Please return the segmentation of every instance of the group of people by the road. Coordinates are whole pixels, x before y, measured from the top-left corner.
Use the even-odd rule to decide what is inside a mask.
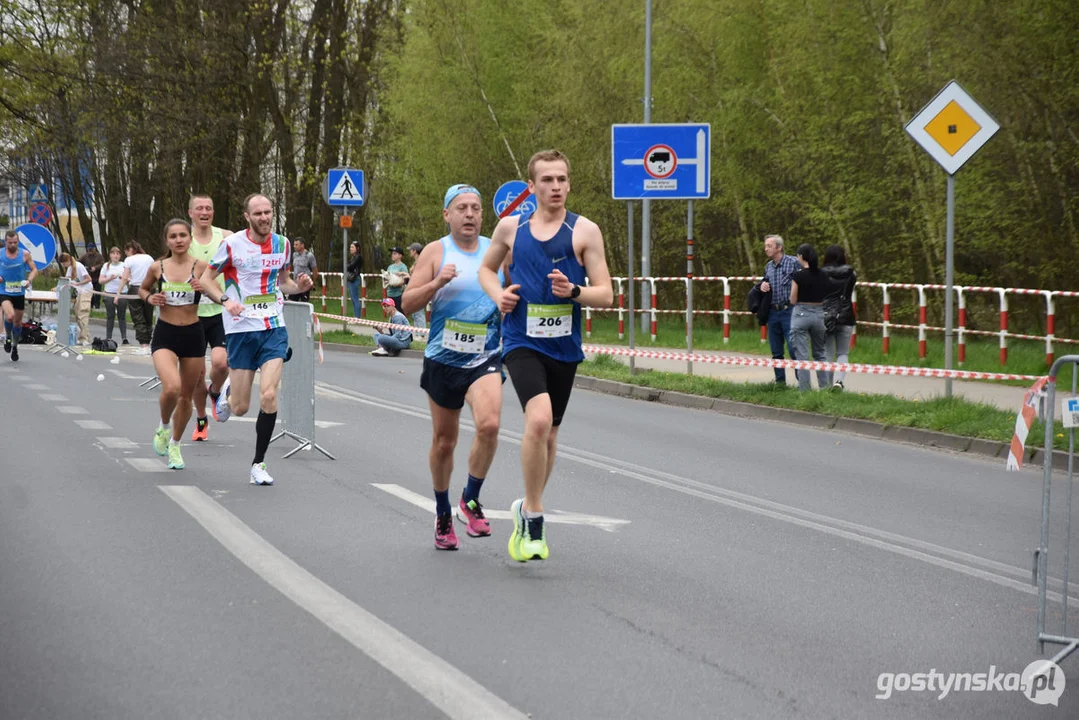
[[[785,345],[793,360],[847,363],[851,339],[856,320],[852,299],[857,275],[847,261],[844,249],[839,244],[828,247],[822,260],[813,244],[800,244],[794,257],[785,253],[783,237],[768,234],[764,243],[765,253],[768,258],[763,277],[751,293],[751,306],[755,307],[761,324],[766,325],[773,359],[783,359]],[[843,390],[846,373],[842,371],[817,370],[818,389]],[[811,371],[795,370],[800,391],[811,391]],[[786,385],[786,368],[775,367],[775,384]]]
[[[509,556],[520,562],[549,558],[542,497],[555,463],[559,429],[565,416],[582,350],[581,307],[610,308],[614,299],[601,231],[595,223],[565,208],[570,188],[570,161],[559,151],[536,152],[528,164],[528,185],[538,208],[531,215],[502,217],[489,238],[481,234],[483,214],[481,192],[471,184],[453,185],[444,193],[442,215],[449,233],[425,245],[411,244],[412,267],[405,266],[403,249],[395,246],[383,277],[388,290],[381,305],[390,328],[376,334],[376,355],[394,355],[407,347],[430,306],[430,325],[419,384],[428,396],[433,426],[429,460],[435,502],[434,546],[445,551],[459,548],[454,514],[471,537],[488,537],[492,530],[479,497],[498,445],[503,386],[508,371],[526,420],[520,451],[524,495],[510,505],[514,527],[508,541]],[[277,389],[290,348],[282,311],[285,296],[306,301],[319,269],[302,238],[292,242],[273,231],[273,206],[266,196],[256,193],[244,199],[245,230],[233,232],[213,226],[213,200],[205,194],[190,198],[188,220],[171,219],[162,230],[167,256],[154,260],[135,240],[127,243],[123,262],[117,247],[100,267],[99,278],[105,294],[109,337],[118,314],[122,336],[124,307],[132,313],[138,344],[147,346],[161,384],[160,421],[153,435],[153,448],[175,469],[184,468],[180,442],[193,413],[197,421],[192,440],[208,439],[207,399],[218,423],[248,412],[255,373],[261,372],[255,447],[248,481],[259,486],[274,484],[264,459],[277,418]],[[757,291],[761,324],[767,324],[773,357],[782,359],[784,344],[795,360],[846,360],[855,319],[851,300],[856,278],[840,246],[828,247],[822,263],[813,245],[801,244],[793,256],[786,254],[782,237],[770,234],[764,241],[768,262]],[[37,271],[13,232],[7,235],[0,271],[4,284],[0,296],[11,352],[16,352],[24,291]],[[449,496],[461,411],[468,404],[476,426],[464,486],[455,504]],[[65,254],[59,258],[77,295],[76,315],[88,308],[94,282],[84,264]],[[362,263],[359,245],[352,243],[346,277],[356,307]],[[818,387],[843,388],[844,374],[818,371]],[[811,389],[810,372],[796,371],[801,390]],[[786,370],[775,368],[776,383],[786,384]],[[125,287],[137,288],[137,297],[119,298]],[[160,309],[157,323],[151,327],[154,307]],[[209,381],[204,358],[210,348]]]

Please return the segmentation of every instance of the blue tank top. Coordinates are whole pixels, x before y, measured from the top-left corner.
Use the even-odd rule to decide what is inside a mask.
[[[483,290],[478,280],[478,272],[491,241],[488,237],[480,236],[477,249],[471,253],[461,250],[448,234],[440,240],[442,248],[442,263],[436,271],[440,273],[442,265],[453,264],[457,270],[457,276],[437,291],[432,301],[431,323],[424,357],[453,367],[468,368],[478,367],[499,353],[501,340],[501,314],[494,303]]]
[[[520,300],[513,312],[505,316],[503,324],[503,338],[504,354],[520,347],[532,349],[558,361],[574,363],[583,361],[584,357],[581,347],[581,306],[573,300],[554,296],[547,275],[557,268],[572,283],[583,286],[585,282],[585,270],[577,259],[572,245],[573,229],[579,216],[568,211],[562,225],[553,237],[545,241],[539,241],[530,233],[530,216],[519,219],[513,247],[510,269],[510,282],[521,286],[519,290]]]
[[[20,283],[26,279],[29,269],[24,260],[24,249],[20,246],[17,253],[17,257],[13,259],[8,256],[6,248],[0,251],[0,291],[0,295],[15,296],[22,296],[26,293]]]

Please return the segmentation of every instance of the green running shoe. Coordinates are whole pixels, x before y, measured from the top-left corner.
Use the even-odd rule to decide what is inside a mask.
[[[160,428],[156,430],[153,441],[153,446],[156,453],[160,456],[166,456],[168,445],[170,437],[170,431],[164,428]]]
[[[511,504],[511,515],[514,522],[514,528],[508,542],[508,552],[511,558],[519,562],[525,562],[529,559],[521,553],[521,543],[526,534],[526,523],[521,511],[523,504],[523,499],[518,499]]]
[[[545,537],[545,523],[541,516],[540,518],[525,520],[525,532],[519,544],[519,553],[527,560],[546,560],[550,554]]]
[[[168,447],[168,468],[173,469],[184,469],[185,465],[180,450],[180,445],[176,444],[170,444]]]

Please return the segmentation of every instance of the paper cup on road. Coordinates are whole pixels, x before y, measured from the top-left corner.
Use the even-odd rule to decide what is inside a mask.
[[[121,358],[117,357],[113,357],[110,361],[111,364],[119,364]]]
[[[103,374],[98,374],[97,377],[97,381],[100,382],[104,381],[105,377]]]
[[[80,361],[84,358],[83,357],[81,354],[77,354],[76,356],[76,360],[79,361]]]
[[[67,358],[69,357],[69,353],[66,351],[65,351],[61,353],[61,357],[63,358]]]

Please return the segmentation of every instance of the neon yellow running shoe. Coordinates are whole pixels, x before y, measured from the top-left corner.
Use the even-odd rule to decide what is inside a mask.
[[[545,537],[545,524],[542,517],[537,519],[525,519],[525,525],[526,531],[519,545],[519,553],[527,560],[546,560],[550,554]],[[533,533],[538,534],[538,537],[534,537]]]
[[[508,542],[508,552],[511,558],[519,562],[525,562],[529,559],[521,553],[521,544],[522,540],[526,534],[526,524],[521,511],[523,504],[523,499],[519,499],[514,501],[511,507],[511,515],[514,522],[514,528]]]
[[[168,468],[173,469],[184,469],[185,465],[181,455],[180,446],[179,444],[170,444],[168,447]]]
[[[160,456],[166,455],[170,436],[170,430],[163,428],[158,428],[155,433],[153,441],[153,447],[156,453]]]

